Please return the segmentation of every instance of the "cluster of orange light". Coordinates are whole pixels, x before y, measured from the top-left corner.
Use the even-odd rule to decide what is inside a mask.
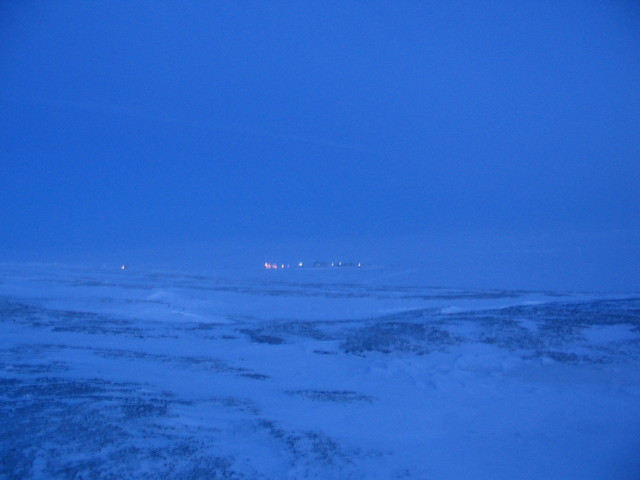
[[[281,265],[265,262],[264,265],[265,269],[271,269],[288,268],[291,266],[287,264],[279,264]]]
[[[264,269],[282,269],[289,268],[292,266],[289,264],[279,264],[264,262]],[[342,266],[351,267],[355,266],[362,267],[362,263],[358,262],[357,264],[353,263],[331,262],[330,265],[332,267],[344,267]],[[316,262],[313,266],[316,267],[326,267],[330,264]],[[303,267],[303,262],[298,262],[296,267]]]

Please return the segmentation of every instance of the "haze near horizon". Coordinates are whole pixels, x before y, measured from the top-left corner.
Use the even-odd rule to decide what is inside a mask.
[[[4,2],[0,9],[0,262],[128,263],[148,267],[211,269],[224,264],[260,267],[263,261],[357,260],[372,264],[419,268],[429,283],[457,286],[606,290],[640,289],[639,153],[640,149],[640,9],[631,1],[509,2],[487,2],[199,2]]]

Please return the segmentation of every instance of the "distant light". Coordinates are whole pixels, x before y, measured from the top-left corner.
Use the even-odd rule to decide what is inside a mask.
[[[362,265],[360,262],[356,265],[359,267],[363,266]]]
[[[298,262],[298,267],[303,267],[303,262]]]
[[[126,265],[121,265],[120,269],[123,270],[125,270],[127,268]]]

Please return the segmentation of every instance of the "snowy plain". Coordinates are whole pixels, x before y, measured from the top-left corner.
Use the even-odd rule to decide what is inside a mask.
[[[206,274],[43,265],[1,265],[0,276],[0,479],[419,479],[430,480],[465,479],[640,479],[640,293],[611,294],[434,288],[381,269],[292,269],[288,271],[221,272]]]

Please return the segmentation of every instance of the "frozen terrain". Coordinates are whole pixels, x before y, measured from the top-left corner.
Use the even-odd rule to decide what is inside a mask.
[[[0,479],[441,479],[607,479],[640,479],[640,295],[462,290],[422,286],[377,270],[301,270],[201,275],[110,269],[83,269],[60,266],[0,266]]]

